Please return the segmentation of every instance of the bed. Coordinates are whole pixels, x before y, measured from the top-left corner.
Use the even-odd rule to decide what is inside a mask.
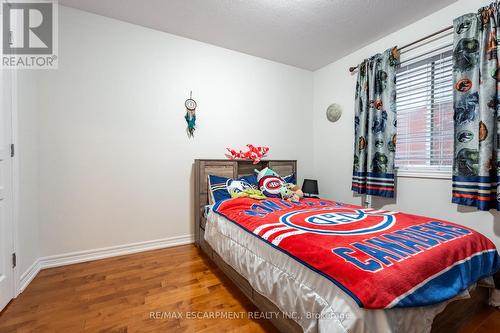
[[[456,331],[459,326],[485,305],[490,285],[473,286],[451,300],[432,305],[407,308],[398,308],[379,310],[373,310],[362,308],[340,288],[332,283],[324,276],[287,256],[273,247],[248,233],[244,232],[229,219],[210,210],[205,215],[205,208],[208,203],[208,188],[206,179],[209,174],[232,178],[252,173],[254,168],[260,169],[268,166],[283,175],[297,172],[297,161],[289,160],[279,160],[261,161],[257,166],[245,161],[211,160],[195,160],[195,231],[196,243],[203,250],[261,311],[278,314],[270,319],[281,332],[430,332]]]

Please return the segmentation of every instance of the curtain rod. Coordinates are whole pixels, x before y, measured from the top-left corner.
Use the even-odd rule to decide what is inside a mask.
[[[401,51],[407,48],[426,40],[440,34],[449,30],[453,29],[453,25],[452,25],[450,26],[449,26],[440,30],[429,35],[419,39],[415,41],[398,48],[399,51]],[[359,66],[359,65],[348,68],[350,73],[354,72]]]

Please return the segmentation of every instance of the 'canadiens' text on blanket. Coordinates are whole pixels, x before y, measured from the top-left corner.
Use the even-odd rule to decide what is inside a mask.
[[[431,221],[423,224],[413,226],[391,233],[384,234],[383,237],[376,237],[362,241],[353,243],[348,247],[341,247],[332,249],[333,252],[347,261],[363,270],[374,272],[382,269],[383,265],[388,266],[392,265],[390,258],[400,261],[411,256],[420,253],[424,250],[470,234],[469,230],[447,223],[435,221]],[[294,207],[332,206],[326,201],[316,201],[304,203],[297,203],[280,200],[276,202],[267,200],[252,205],[250,209],[243,213],[253,216],[265,217],[269,213]],[[377,211],[370,209],[357,209],[353,215],[351,211],[332,213],[322,213],[309,220],[318,224],[331,224],[352,222],[358,220],[366,214],[371,215],[376,214]],[[366,263],[357,259],[360,251],[372,258]],[[339,207],[343,204],[336,203],[334,207]]]
[[[214,208],[214,212],[225,217],[245,230],[327,278],[347,293],[362,307],[373,308],[408,307],[432,304],[452,298],[478,280],[493,274],[499,269],[500,261],[495,247],[487,238],[471,229],[449,222],[409,214],[366,208],[320,199],[309,199],[296,203],[275,199],[257,201],[246,197],[219,202]]]

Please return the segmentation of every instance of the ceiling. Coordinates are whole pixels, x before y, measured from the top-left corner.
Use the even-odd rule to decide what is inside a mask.
[[[253,0],[58,0],[60,4],[200,41],[275,61],[310,70],[316,70],[382,37],[456,1],[454,0]]]

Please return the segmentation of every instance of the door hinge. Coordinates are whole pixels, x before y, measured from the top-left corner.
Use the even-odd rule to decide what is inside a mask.
[[[17,260],[16,253],[12,253],[12,268],[15,268],[17,264]]]
[[[12,144],[10,145],[11,153],[11,157],[14,157],[15,153],[15,148],[14,144]]]

